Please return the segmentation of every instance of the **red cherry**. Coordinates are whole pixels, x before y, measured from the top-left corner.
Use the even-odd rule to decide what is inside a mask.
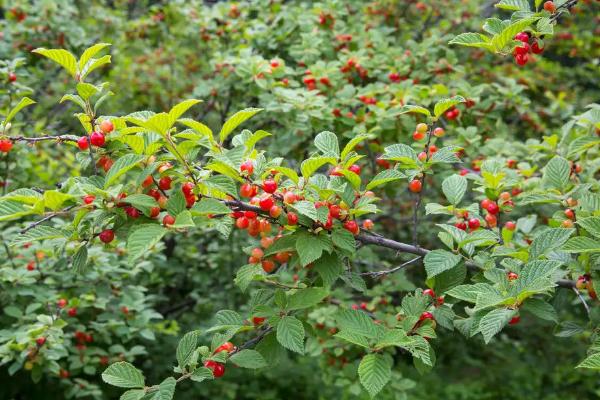
[[[330,86],[330,81],[328,77],[321,77],[319,80],[321,84],[325,85],[326,86]]]
[[[509,322],[510,325],[514,325],[520,322],[520,316],[516,315],[518,316],[513,317]]]
[[[429,151],[431,154],[436,153],[438,149],[436,145],[430,145],[429,147]]]
[[[223,344],[216,349],[213,354],[215,354],[224,351],[228,353],[234,350],[235,348],[235,347],[231,342],[227,342]]]
[[[160,199],[161,195],[159,191],[157,189],[153,188],[154,189],[150,189],[147,194],[152,197],[157,201]]]
[[[393,82],[398,82],[402,79],[401,78],[400,74],[396,73],[397,72],[393,72],[388,75],[388,79]]]
[[[515,274],[517,273],[510,271],[512,272],[508,272],[507,277],[509,281],[512,281],[518,279],[518,274]]]
[[[443,137],[445,134],[445,130],[443,128],[439,127],[438,127],[433,130],[433,135],[437,137]]]
[[[260,200],[259,203],[260,208],[264,211],[270,211],[270,210],[274,205],[274,201],[272,197],[270,196],[266,197],[265,197]]]
[[[330,206],[329,207],[329,215],[333,218],[337,219],[340,218],[341,212],[342,211],[339,205],[334,204]]]
[[[516,40],[524,42],[529,42],[529,36],[527,32],[520,32],[513,38]]]
[[[505,226],[506,229],[510,231],[514,231],[516,228],[516,224],[512,221],[507,221],[504,226]]]
[[[437,306],[439,306],[443,305],[445,300],[443,296],[438,296],[436,300]]]
[[[9,72],[8,77],[8,81],[11,82],[11,83],[16,81],[17,79],[17,75],[13,72]]]
[[[160,213],[160,207],[152,207],[150,210],[150,218],[157,218]]]
[[[530,47],[529,44],[525,43],[521,43],[523,44],[520,46],[515,47],[514,52],[515,55],[526,55],[529,51]]]
[[[423,295],[428,296],[432,297],[430,298],[435,298],[435,292],[431,289],[426,289],[423,291]]]
[[[60,308],[64,308],[67,304],[67,300],[63,298],[62,298],[57,301],[57,306]]]
[[[491,202],[487,205],[486,209],[489,213],[494,215],[498,213],[499,212],[499,208],[496,202],[490,201]]]
[[[187,182],[183,184],[181,189],[183,193],[186,197],[190,196],[193,194],[193,190],[195,186],[194,183],[190,182]]]
[[[376,164],[385,169],[389,169],[391,166],[390,162],[387,160],[378,158],[377,160],[376,158]]]
[[[418,193],[421,192],[422,188],[422,184],[421,180],[417,179],[413,179],[409,184],[409,190],[414,193]]]
[[[126,207],[125,210],[126,214],[131,218],[135,219],[139,217],[140,215],[140,211],[133,207]]]
[[[35,263],[34,261],[30,261],[27,265],[26,267],[28,271],[32,271],[35,270]]]
[[[252,320],[253,324],[256,325],[260,325],[264,322],[266,318],[262,317],[253,317]]]
[[[0,152],[7,153],[12,149],[13,145],[13,143],[9,140],[0,140]]]
[[[425,133],[421,132],[415,131],[412,136],[415,141],[420,141],[424,139],[425,137]]]
[[[106,229],[99,234],[99,239],[104,243],[109,243],[113,241],[115,236],[114,231],[110,229]]]
[[[152,176],[150,175],[148,175],[144,180],[142,183],[142,187],[146,188],[147,187],[153,184],[154,180]]]
[[[108,134],[114,130],[114,124],[109,120],[103,120],[100,125],[100,127],[101,131],[105,134]]]
[[[572,209],[568,208],[569,209],[565,209],[564,214],[566,218],[573,220],[575,217],[575,213]]]
[[[204,367],[211,369],[215,378],[218,378],[223,376],[225,372],[225,368],[223,364],[210,360],[209,360],[204,363]]]
[[[59,377],[63,379],[66,379],[70,377],[70,373],[66,370],[62,369],[60,369],[59,373]]]
[[[247,183],[241,185],[240,190],[240,196],[247,198],[250,198],[256,195],[257,191],[257,188],[251,184]]]
[[[95,200],[95,196],[93,195],[86,195],[84,196],[83,197],[83,201],[84,203],[89,205],[90,204]]]
[[[540,54],[544,51],[544,47],[539,48],[539,42],[537,41],[531,45],[531,49],[532,53],[536,54]]]
[[[526,54],[516,54],[515,56],[515,60],[518,65],[521,66],[527,64],[528,60],[528,55]]]
[[[290,257],[290,253],[286,252],[280,252],[275,255],[275,258],[279,263],[284,264],[288,261]]]
[[[432,313],[430,312],[423,312],[420,317],[419,320],[419,321],[423,321],[427,319],[432,320],[434,320],[434,317]]]
[[[104,146],[105,142],[105,136],[100,132],[93,132],[90,136],[90,140],[91,144],[95,146],[100,147]]]
[[[244,214],[245,217],[249,219],[255,219],[257,217],[257,213],[253,211],[245,211]]]
[[[261,265],[263,269],[266,273],[270,273],[274,270],[276,266],[274,262],[270,260],[263,260],[261,263]]]
[[[242,163],[240,167],[240,171],[243,173],[246,173],[246,175],[251,175],[253,172],[254,167],[253,165],[253,161],[251,160],[246,160],[246,161]]]
[[[70,317],[75,317],[77,314],[77,309],[73,307],[74,308],[70,308],[67,312]]]
[[[547,12],[553,13],[556,11],[556,7],[553,1],[546,1],[543,6],[544,10],[549,11]]]
[[[193,206],[197,199],[195,195],[191,194],[193,195],[185,196],[186,203],[186,207],[188,208],[190,208]]]
[[[362,225],[363,229],[368,230],[372,230],[374,226],[374,222],[372,220],[368,219],[364,220]]]
[[[274,193],[277,189],[277,183],[272,179],[267,179],[269,180],[265,180],[262,185],[262,189],[267,193],[271,193],[270,194]]]
[[[359,234],[360,229],[356,221],[352,220],[348,220],[343,224],[344,228],[350,232],[355,236]]]
[[[459,221],[461,222],[457,222],[453,225],[457,228],[464,231],[467,229],[467,224],[463,221]]]
[[[247,229],[249,225],[249,219],[244,216],[236,219],[236,226],[240,229]]]
[[[278,218],[281,215],[282,209],[281,207],[274,205],[269,209],[269,215],[274,218]]]
[[[352,165],[348,168],[349,170],[350,171],[356,174],[356,175],[360,175],[361,169],[359,165],[353,164],[355,165]]]
[[[287,216],[288,225],[296,225],[298,222],[298,217],[295,213],[291,212],[289,212],[288,211]]]
[[[171,188],[172,180],[169,176],[164,176],[159,180],[158,185],[161,190],[168,190]]]
[[[168,214],[163,217],[163,219],[162,224],[165,226],[169,226],[174,224],[175,222],[175,218],[172,216]]]
[[[480,226],[480,220],[477,218],[470,218],[468,222],[469,229],[473,230],[477,230]]]
[[[46,340],[46,338],[44,337],[40,337],[36,339],[36,344],[39,346],[43,346],[45,344]]]
[[[86,136],[82,136],[84,137],[80,137],[77,141],[77,144],[80,150],[87,150],[89,146],[88,137]]]
[[[485,217],[485,219],[489,227],[494,228],[492,227],[496,227],[497,223],[497,219],[495,215],[491,214],[487,214]]]

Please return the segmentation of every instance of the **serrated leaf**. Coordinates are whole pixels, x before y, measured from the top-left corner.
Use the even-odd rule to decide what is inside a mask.
[[[12,246],[19,245],[29,242],[61,238],[66,238],[66,232],[60,229],[49,226],[39,225],[20,235],[14,239],[11,243]]]
[[[167,229],[162,226],[155,224],[144,224],[140,225],[130,233],[127,239],[127,249],[129,256],[129,261],[132,262],[146,253],[151,248],[159,242],[168,231]]]
[[[600,241],[587,237],[582,237],[578,236],[570,239],[565,243],[561,250],[570,253],[579,253],[596,252],[600,252]]]
[[[574,229],[555,228],[553,229],[548,229],[537,236],[533,241],[529,249],[530,261],[544,255],[547,253],[558,249],[565,244],[570,236],[574,231]]]
[[[73,269],[79,274],[80,274],[84,271],[87,264],[88,253],[87,246],[83,243],[77,250],[74,254],[72,260]]]
[[[489,343],[489,342],[495,335],[501,331],[503,327],[507,324],[516,313],[516,311],[511,309],[503,308],[498,308],[491,311],[481,318],[479,325],[479,329],[483,336],[485,343]]]
[[[347,230],[342,228],[340,229],[334,229],[331,235],[332,241],[335,247],[345,250],[353,254],[356,250],[356,241],[353,235]]]
[[[395,144],[384,148],[384,154],[380,157],[383,159],[395,161],[402,163],[409,167],[417,167],[417,154],[411,147],[404,144]]]
[[[191,380],[197,382],[201,382],[208,379],[214,379],[213,373],[212,370],[205,367],[200,367],[195,370],[194,371],[190,377]]]
[[[569,183],[571,168],[567,160],[559,156],[554,156],[544,168],[543,181],[546,187],[557,189],[564,192]]]
[[[203,198],[193,206],[190,211],[195,215],[223,214],[227,214],[232,211],[224,204],[220,201],[210,198]]]
[[[394,181],[401,179],[405,177],[405,175],[398,171],[394,169],[387,169],[378,173],[366,186],[366,190],[370,190],[374,188],[385,184]]]
[[[455,44],[464,46],[468,47],[485,48],[493,52],[493,47],[490,42],[490,38],[488,36],[478,33],[467,32],[469,33],[463,33],[456,36],[447,43],[450,44]]]
[[[60,192],[56,190],[46,190],[43,195],[45,208],[46,207],[54,211],[59,210],[65,202],[74,198],[74,196],[69,194]]]
[[[529,0],[500,0],[499,3],[495,4],[495,7],[498,8],[511,11],[530,11]]]
[[[590,234],[596,238],[600,239],[600,217],[586,217],[588,218],[577,219],[577,224],[587,231]]]
[[[127,362],[122,361],[110,365],[101,375],[103,381],[111,385],[123,388],[140,388],[144,386],[144,377],[141,371],[136,368],[131,364]]]
[[[369,348],[368,340],[365,336],[342,330],[333,335],[337,338],[344,340],[348,342],[365,348]]]
[[[187,333],[182,337],[178,344],[176,352],[176,357],[178,364],[180,368],[185,368],[188,364],[192,358],[193,354],[197,347],[200,335],[200,331],[196,330]]]
[[[108,43],[97,43],[86,49],[82,54],[78,62],[78,67],[80,71],[84,70],[84,69],[91,58],[95,56],[98,52],[107,47],[112,45]]]
[[[340,309],[335,316],[336,322],[339,329],[350,333],[364,336],[368,338],[375,338],[377,335],[377,326],[369,316],[363,311],[356,310]]]
[[[322,152],[324,156],[338,158],[340,153],[338,140],[336,135],[333,132],[325,131],[320,133],[315,137],[314,142],[315,146]]]
[[[364,134],[359,134],[350,140],[344,147],[340,155],[341,160],[345,160],[346,158],[359,143],[363,141],[372,137],[372,135]]]
[[[318,157],[312,157],[306,160],[301,163],[301,173],[305,180],[306,180],[315,173],[318,169],[327,164],[335,165],[337,159],[334,157],[329,157],[322,156]]]
[[[127,154],[115,161],[114,163],[107,173],[105,177],[105,182],[103,187],[106,189],[118,178],[133,168],[141,161],[144,159],[144,156],[135,154]]]
[[[264,275],[264,271],[260,264],[248,264],[241,267],[238,271],[236,275],[235,281],[236,285],[240,288],[242,292],[245,292],[250,283],[256,275],[260,276]]]
[[[146,391],[143,389],[130,389],[132,390],[128,390],[122,394],[119,398],[119,400],[140,400],[146,395]]]
[[[277,323],[276,332],[277,341],[284,347],[292,351],[302,354],[304,354],[304,336],[305,334],[303,325],[298,319],[292,316],[285,316]]]
[[[419,113],[427,116],[431,116],[431,114],[429,110],[421,106],[411,105],[403,105],[405,106],[398,107],[391,110],[393,116],[394,115],[400,115],[408,113]]]
[[[262,110],[263,109],[257,108],[248,108],[243,110],[239,111],[229,118],[224,124],[219,134],[220,142],[223,143],[232,131],[236,128],[241,124]]]
[[[504,28],[500,34],[493,37],[491,43],[493,47],[496,52],[502,51],[508,44],[512,43],[515,35],[534,23],[540,18],[538,17],[532,17],[528,18],[525,18],[517,21]]]
[[[463,176],[455,174],[450,176],[443,181],[442,186],[443,193],[451,204],[455,205],[459,204],[467,190],[467,179]]]
[[[37,48],[31,52],[36,53],[46,57],[57,63],[67,70],[72,77],[75,78],[77,71],[77,61],[74,55],[66,50],[62,49],[53,49]]]
[[[452,107],[456,105],[466,101],[463,96],[453,96],[453,97],[441,100],[436,103],[434,107],[434,114],[437,119],[446,111]]]
[[[577,364],[576,368],[585,368],[597,370],[600,370],[600,353],[596,353],[591,355],[585,359],[578,365]]]
[[[435,276],[443,272],[451,269],[455,267],[461,260],[461,256],[441,249],[437,249],[429,252],[425,255],[424,260],[425,268],[427,273],[427,277],[430,278]]]
[[[286,310],[295,310],[313,307],[314,306],[320,303],[323,299],[329,295],[329,291],[325,288],[319,287],[312,287],[310,288],[300,289],[296,291],[292,294],[288,296]]]
[[[296,242],[296,250],[300,259],[302,266],[305,266],[319,259],[324,251],[331,252],[332,246],[329,237],[322,235],[314,235],[309,233],[298,235]]]
[[[264,358],[258,351],[249,349],[245,349],[236,353],[229,358],[231,362],[239,367],[246,368],[254,369],[263,368],[268,365]]]
[[[383,389],[383,387],[387,384],[391,377],[391,364],[382,354],[367,354],[361,361],[358,368],[358,373],[361,384],[366,389],[370,396],[372,398]]]
[[[4,121],[4,125],[8,124],[17,114],[19,112],[24,108],[28,106],[36,103],[35,101],[27,97],[23,97],[15,107],[13,107],[7,115]]]
[[[178,119],[188,110],[193,106],[197,104],[202,102],[201,100],[193,99],[189,99],[181,102],[171,108],[168,114],[169,126],[173,126]]]
[[[171,400],[174,395],[177,381],[172,377],[168,377],[160,383],[157,391],[151,393],[149,400]]]

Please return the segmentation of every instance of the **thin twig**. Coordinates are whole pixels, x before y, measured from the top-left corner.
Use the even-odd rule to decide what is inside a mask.
[[[396,272],[408,266],[421,259],[423,257],[418,257],[414,258],[400,265],[388,270],[364,272],[359,275],[377,277],[388,275]]]
[[[581,301],[587,313],[589,319],[590,318],[591,320],[591,316],[590,314],[591,312],[589,307],[587,303],[581,294],[577,287],[572,287],[572,289],[577,295]]]
[[[54,212],[48,215],[41,219],[30,224],[26,227],[20,231],[20,234],[23,234],[39,225],[52,219],[56,217],[56,216],[63,215],[75,207],[75,205],[72,205],[60,211]]]

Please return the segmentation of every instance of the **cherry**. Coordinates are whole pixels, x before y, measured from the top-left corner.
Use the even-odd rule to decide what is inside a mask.
[[[348,168],[349,170],[350,171],[356,174],[356,175],[360,175],[361,169],[359,165],[353,164],[355,165],[352,165]]]
[[[38,346],[42,346],[44,345],[46,341],[46,337],[40,337],[36,339],[36,343]]]
[[[106,229],[99,234],[99,239],[104,243],[109,243],[113,241],[115,236],[114,231],[110,229]]]
[[[95,146],[100,147],[104,146],[105,142],[105,136],[100,132],[93,132],[90,136],[90,140],[91,144]]]
[[[510,271],[512,272],[508,272],[507,275],[508,280],[511,281],[518,279],[518,274],[515,274],[517,273]]]
[[[539,43],[540,42],[536,41],[531,45],[531,49],[532,53],[536,54],[540,54],[544,51],[544,47],[539,48]]]
[[[150,218],[157,218],[160,213],[160,207],[152,207],[150,210]]]
[[[63,298],[62,298],[57,301],[57,306],[60,308],[64,308],[67,304],[67,300]]]
[[[122,306],[121,308],[121,312],[124,314],[128,314],[129,312],[129,310],[127,306]]]
[[[515,56],[515,60],[518,65],[521,66],[527,64],[528,60],[528,55],[526,54],[516,54]]]
[[[322,77],[319,79],[320,83],[326,86],[330,86],[331,84],[331,83],[328,77],[324,76],[326,77]]]
[[[344,228],[350,232],[355,236],[359,234],[360,229],[357,222],[353,220],[347,220],[343,225]]]
[[[247,229],[249,225],[249,219],[244,216],[236,219],[236,226],[240,229]]]
[[[296,225],[298,222],[298,216],[293,212],[288,212],[287,215],[287,219],[288,225]]]
[[[526,55],[529,51],[530,47],[528,43],[522,43],[522,45],[520,46],[515,47],[514,52],[515,55]]]
[[[401,75],[395,72],[391,72],[393,73],[388,74],[388,79],[393,82],[399,82],[401,79]]]
[[[342,114],[340,109],[339,108],[335,108],[332,110],[332,114],[336,117],[341,117]]]
[[[257,188],[251,184],[247,183],[241,185],[240,190],[240,196],[247,198],[250,198],[256,195],[257,191]]]
[[[35,270],[35,263],[34,261],[30,261],[27,265],[26,267],[28,271],[32,271]]]
[[[264,254],[263,250],[257,247],[251,250],[251,256],[256,258],[260,260],[262,258]]]
[[[283,199],[284,203],[288,204],[292,204],[296,202],[297,200],[298,199],[296,194],[292,192],[289,191],[284,193]]]
[[[565,209],[564,214],[568,219],[573,220],[575,217],[575,213],[572,209],[568,208],[569,209]]]
[[[520,316],[516,315],[518,316],[513,317],[509,322],[510,325],[514,325],[519,323],[520,321]]]
[[[430,312],[423,312],[419,318],[419,321],[423,321],[428,319],[430,320],[434,320],[434,317],[432,313]]]
[[[253,211],[245,211],[244,214],[245,217],[249,219],[255,219],[257,217],[257,213]]]
[[[496,227],[497,223],[497,219],[495,215],[491,214],[487,214],[485,217],[485,219],[489,227],[494,228],[492,227]]]
[[[376,164],[385,169],[389,169],[391,166],[391,165],[389,161],[384,159],[379,158],[377,159],[376,160]]]
[[[225,372],[225,368],[223,364],[210,360],[209,360],[204,363],[204,367],[211,369],[215,378],[218,378],[223,376]]]
[[[275,255],[275,259],[280,263],[282,264],[287,263],[290,257],[290,253],[286,252],[280,252]]]
[[[153,177],[150,175],[148,175],[144,180],[142,183],[142,187],[146,188],[152,185],[154,181]]]
[[[468,222],[469,229],[473,230],[477,230],[480,226],[480,220],[477,218],[470,218]]]
[[[546,1],[543,6],[544,10],[545,10],[551,13],[555,13],[556,9],[556,7],[553,1]]]
[[[529,36],[527,32],[520,32],[513,38],[516,40],[529,43]]]
[[[172,180],[169,176],[165,176],[159,179],[158,186],[161,190],[168,190],[171,188]]]
[[[516,228],[516,224],[512,221],[507,221],[504,226],[506,229],[510,231],[514,231]]]
[[[438,296],[436,300],[437,306],[439,306],[443,305],[445,300],[444,297],[445,296]]]
[[[261,263],[263,270],[267,273],[271,273],[275,268],[275,264],[273,261],[269,260],[263,260]]]
[[[438,137],[443,137],[445,134],[445,130],[443,129],[444,128],[438,127],[433,130],[433,134],[434,136],[440,138]]]
[[[175,222],[175,218],[169,214],[168,214],[163,217],[163,219],[162,224],[165,226],[169,226],[174,224]]]
[[[215,354],[224,351],[228,353],[232,352],[235,348],[235,346],[230,342],[226,342],[220,346],[215,350],[213,354]]]
[[[16,81],[17,79],[17,75],[13,72],[9,72],[8,77],[8,81],[11,82],[11,83]]]
[[[429,152],[432,154],[436,152],[437,152],[438,149],[437,146],[433,145],[430,145],[429,148]]]
[[[70,373],[66,370],[62,369],[60,369],[59,373],[59,377],[63,379],[66,379],[70,377]]]
[[[82,136],[84,137],[80,137],[77,141],[77,144],[80,150],[87,150],[89,146],[89,144],[87,136]]]
[[[329,214],[332,218],[339,219],[341,215],[341,211],[342,211],[339,205],[334,204],[330,206],[329,207]]]
[[[108,134],[114,130],[114,124],[109,120],[104,120],[100,123],[100,127],[101,131],[105,134]]]
[[[266,237],[262,237],[260,241],[261,246],[266,249],[271,246],[274,242],[274,240],[272,237],[264,236]]]
[[[424,139],[425,138],[425,134],[421,132],[415,131],[412,136],[414,141],[420,141]]]
[[[416,127],[416,131],[420,133],[426,133],[428,129],[428,125],[424,123],[418,123]]]
[[[342,170],[339,166],[336,166],[330,171],[329,175],[332,176],[343,176]]]
[[[499,208],[496,202],[490,201],[491,202],[487,205],[486,209],[489,213],[494,215],[498,213],[499,212]]]
[[[9,140],[0,140],[0,152],[7,153],[12,149],[13,145],[13,143]]]
[[[89,205],[90,204],[94,201],[96,197],[93,195],[86,195],[84,196],[83,197],[83,201],[84,203]]]
[[[364,220],[362,225],[363,229],[368,230],[372,230],[374,226],[373,220],[367,219],[365,220]]]
[[[271,211],[269,210],[273,207],[275,203],[272,196],[268,196],[263,198],[259,201],[259,207],[264,211]]]
[[[464,231],[467,229],[467,224],[463,221],[459,221],[461,222],[457,222],[453,225],[457,228]]]
[[[126,214],[131,218],[135,219],[139,217],[140,215],[140,211],[133,207],[126,207],[125,210]]]
[[[274,205],[269,210],[269,215],[274,218],[278,218],[281,215],[282,209],[281,207]]]
[[[70,308],[67,312],[70,317],[75,317],[77,314],[77,309],[73,307],[74,308]]]
[[[195,186],[194,183],[190,182],[187,182],[183,184],[181,189],[183,193],[186,197],[190,196],[194,193],[192,193]]]
[[[409,190],[414,193],[418,193],[421,192],[422,188],[422,184],[421,180],[417,179],[413,179],[409,184]]]
[[[277,190],[277,183],[272,179],[268,179],[263,182],[262,187],[265,192],[268,193],[272,194],[273,193]]]
[[[278,60],[274,59],[270,61],[270,66],[273,68],[277,68],[280,64]]]
[[[262,325],[266,318],[262,317],[253,317],[252,320],[253,324],[256,325]]]
[[[423,290],[423,295],[433,297],[431,298],[435,298],[435,292],[431,289],[428,288],[428,289]]]
[[[250,175],[253,173],[254,166],[252,160],[247,160],[241,164],[240,169],[241,172],[244,173],[249,176]]]
[[[562,221],[561,226],[565,228],[572,228],[574,225],[573,221],[569,219]]]

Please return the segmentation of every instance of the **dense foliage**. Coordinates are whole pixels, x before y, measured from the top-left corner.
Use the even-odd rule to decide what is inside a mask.
[[[0,183],[0,289],[0,398],[119,398],[124,399],[219,398],[550,399],[597,397],[597,372],[600,368],[599,310],[596,292],[600,289],[600,109],[599,2],[570,0],[432,1],[296,1],[258,0],[245,2],[57,1],[21,1],[0,10]]]

